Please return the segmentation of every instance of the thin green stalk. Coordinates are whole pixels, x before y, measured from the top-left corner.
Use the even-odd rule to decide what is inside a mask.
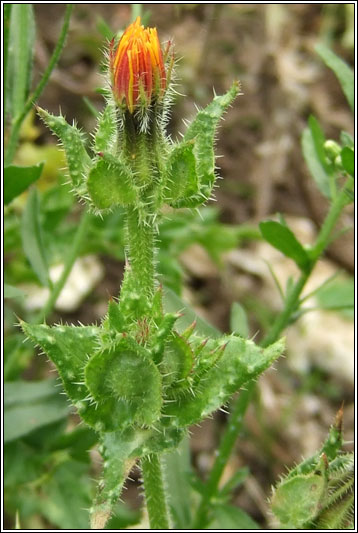
[[[348,194],[349,186],[353,184],[353,180],[349,178],[342,187],[332,203],[329,211],[324,221],[318,236],[316,242],[311,251],[311,256],[315,264],[319,258],[330,243],[332,232],[343,209],[350,201]]]
[[[211,471],[205,488],[205,492],[198,508],[193,527],[193,529],[203,529],[207,524],[207,519],[211,504],[211,501],[217,493],[220,480],[226,465],[236,442],[238,433],[242,427],[244,416],[253,394],[255,386],[255,382],[250,382],[245,390],[241,392],[235,404],[228,420],[226,430],[221,440],[218,452],[217,458]]]
[[[293,315],[299,307],[301,293],[314,267],[325,249],[329,245],[332,232],[343,209],[347,202],[347,194],[346,189],[344,185],[333,201],[315,243],[310,252],[311,261],[310,268],[302,273],[287,296],[282,310],[277,317],[268,333],[260,343],[262,347],[266,347],[278,340],[281,333],[289,324]],[[205,528],[208,522],[208,517],[212,500],[216,495],[223,470],[233,450],[237,437],[241,430],[245,413],[255,386],[255,381],[246,385],[247,389],[241,393],[232,407],[232,411],[218,450],[218,454],[206,484],[206,488],[198,508],[194,523],[194,529],[200,529]]]
[[[68,31],[70,18],[73,7],[73,4],[67,4],[62,29],[54,51],[47,67],[40,81],[32,94],[28,98],[21,113],[13,120],[11,128],[7,147],[4,160],[6,166],[10,165],[14,157],[16,150],[21,126],[23,122],[33,105],[40,96],[49,79],[49,78],[59,59],[64,46]]]
[[[146,501],[150,524],[151,529],[163,530],[170,529],[170,518],[163,480],[159,454],[152,454],[145,457],[141,460],[142,475],[145,492]]]
[[[54,285],[46,303],[40,313],[34,318],[33,322],[36,323],[42,322],[52,311],[61,292],[65,284],[79,253],[82,244],[86,235],[90,216],[88,212],[84,210],[80,222],[73,240],[72,245],[65,260],[64,269],[58,281]]]
[[[275,342],[281,333],[289,323],[293,313],[297,310],[300,295],[311,272],[311,268],[308,272],[302,273],[290,292],[286,299],[284,307],[277,317],[266,336],[261,341],[261,346],[266,347]]]

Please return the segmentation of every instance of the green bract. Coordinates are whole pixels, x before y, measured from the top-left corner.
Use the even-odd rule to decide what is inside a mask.
[[[337,418],[320,450],[315,455],[296,466],[284,477],[275,489],[271,502],[272,511],[279,520],[281,528],[288,529],[348,529],[353,528],[353,510],[354,496],[353,492],[354,480],[354,461],[353,454],[341,452],[342,441],[341,426],[343,412],[339,411]]]

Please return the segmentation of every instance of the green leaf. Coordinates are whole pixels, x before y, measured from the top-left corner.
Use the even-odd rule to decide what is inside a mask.
[[[98,120],[97,130],[95,135],[94,150],[96,152],[104,152],[111,153],[113,148],[115,148],[116,140],[116,120],[115,109],[112,103],[108,103],[105,108],[103,112],[99,115]]]
[[[99,449],[104,461],[103,476],[98,485],[97,493],[91,511],[91,529],[103,529],[107,521],[111,514],[113,507],[118,500],[124,483],[129,472],[134,463],[131,459],[133,452],[137,447],[140,440],[132,428],[128,428],[121,432],[111,432],[102,434],[101,445]]]
[[[252,519],[246,512],[239,508],[228,504],[222,504],[213,507],[214,520],[209,525],[207,529],[216,530],[223,530],[227,529],[240,531],[254,529],[260,529],[259,524]]]
[[[282,339],[264,350],[251,341],[238,337],[227,336],[217,340],[209,339],[206,344],[201,348],[199,364],[203,365],[202,379],[189,390],[182,391],[180,395],[172,395],[177,401],[168,403],[163,406],[165,414],[172,416],[176,424],[175,416],[178,420],[179,426],[184,426],[199,422],[227,402],[232,394],[248,381],[256,378],[276,360],[282,353],[284,349],[284,343]],[[202,345],[201,341],[198,337],[197,342]],[[199,373],[197,368],[195,374]]]
[[[102,418],[102,424],[107,431],[123,429],[127,426],[136,422],[141,425],[150,425],[159,417],[162,402],[161,393],[161,381],[159,371],[144,348],[128,342],[128,337],[123,337],[113,348],[98,352],[90,359],[85,369],[85,382],[94,399],[102,410],[108,414]]]
[[[3,370],[4,374],[4,381],[17,379],[23,370],[29,366],[29,363],[33,355],[33,351],[32,346],[25,342],[24,336],[21,332],[8,335],[4,342],[4,366]]]
[[[161,368],[164,374],[163,381],[163,386],[168,386],[179,387],[183,384],[185,379],[189,374],[193,366],[193,358],[194,358],[192,350],[189,344],[181,336],[174,332],[169,338],[167,342]]]
[[[66,156],[67,164],[72,182],[75,188],[79,191],[91,166],[91,160],[85,148],[85,142],[83,133],[74,125],[72,126],[66,122],[65,118],[61,116],[54,116],[43,109],[37,106],[37,111],[40,117],[53,133],[55,133],[62,143]]]
[[[59,465],[42,486],[41,497],[38,498],[39,502],[39,511],[51,524],[55,524],[62,529],[67,529],[86,530],[88,527],[88,511],[91,501],[91,485],[88,473],[88,466],[77,461],[69,460]]]
[[[243,307],[238,302],[234,302],[231,307],[230,324],[230,328],[232,333],[239,335],[245,338],[249,337],[249,327],[246,313]]]
[[[168,169],[164,187],[164,201],[171,203],[182,198],[187,198],[197,193],[198,193],[198,178],[196,168],[196,161],[194,151],[195,140],[191,140],[187,142],[175,145],[170,153],[166,168]]]
[[[226,498],[230,497],[232,492],[245,481],[248,476],[250,472],[248,467],[244,467],[237,470],[232,476],[225,484],[220,491],[220,498]]]
[[[214,139],[217,126],[220,119],[227,110],[239,93],[240,87],[238,82],[234,82],[229,90],[223,95],[214,97],[213,101],[205,108],[199,111],[189,127],[184,136],[183,143],[188,143],[188,141],[195,141],[193,152],[195,156],[196,164],[196,170],[199,180],[199,192],[187,198],[179,199],[172,205],[176,207],[195,207],[200,205],[209,199],[213,188],[216,176],[215,175]]]
[[[105,209],[120,205],[123,206],[133,204],[137,196],[136,190],[133,184],[133,175],[131,171],[124,163],[110,155],[101,153],[101,157],[90,171],[87,183],[88,191],[95,206],[100,209]]]
[[[329,167],[325,162],[324,146],[325,138],[317,120],[312,115],[309,120],[309,128],[305,128],[301,138],[301,142],[304,158],[312,176],[315,181],[317,186],[323,195],[330,199],[330,188]]]
[[[345,131],[341,131],[340,136],[341,143],[343,146],[347,146],[349,148],[354,149],[354,140],[352,136],[347,132]]]
[[[141,519],[141,509],[134,509],[130,508],[124,503],[118,501],[113,510],[113,515],[108,521],[105,528],[110,530],[115,531],[130,529],[129,526],[133,526],[139,523]]]
[[[36,165],[28,167],[23,167],[11,165],[4,169],[4,202],[6,205],[23,192],[34,182],[41,176],[44,164],[43,162]]]
[[[320,502],[325,490],[325,481],[324,476],[312,473],[307,475],[298,475],[282,482],[276,489],[273,496],[271,504],[273,513],[278,517],[281,523],[289,529],[293,528],[298,529],[303,528],[313,520],[316,516],[320,507]]]
[[[8,56],[8,88],[9,86],[8,100],[11,104],[11,113],[14,118],[22,112],[30,88],[32,68],[32,59],[34,47],[35,33],[35,25],[32,4],[12,4]]]
[[[328,48],[322,44],[317,44],[315,49],[327,66],[334,71],[341,85],[343,91],[353,112],[354,110],[354,74],[351,68],[341,59],[333,52]]]
[[[107,23],[102,17],[97,15],[96,20],[96,28],[103,38],[109,41],[113,38],[113,32],[109,25]]]
[[[3,67],[4,81],[5,103],[5,118],[8,114],[7,104],[8,106],[8,99],[6,95],[9,95],[8,88],[9,90],[8,83],[8,64],[9,50],[10,32],[10,28],[11,14],[12,4],[4,4],[4,13],[3,11],[4,19],[3,28],[4,34],[4,38],[3,42],[4,46],[3,59],[4,62]]]
[[[6,383],[4,392],[6,399],[4,417],[4,423],[5,433],[4,438],[5,442],[9,442],[27,434],[38,428],[52,423],[66,417],[69,411],[65,398],[61,397],[55,387],[54,380],[47,382],[25,382],[21,381]]]
[[[327,174],[329,175],[332,173],[333,169],[332,165],[327,161],[325,150],[325,146],[326,139],[323,131],[317,119],[312,115],[309,116],[308,122],[315,148],[316,153],[322,166]]]
[[[287,227],[275,221],[268,221],[259,223],[260,230],[264,239],[270,244],[281,252],[286,256],[294,260],[295,262],[301,270],[306,271],[310,265],[310,260],[308,254],[301,244],[296,238],[293,232]]]
[[[4,298],[6,299],[23,298],[25,297],[25,293],[23,291],[16,287],[4,283]]]
[[[120,309],[119,304],[110,299],[108,307],[108,321],[110,329],[121,333],[125,331],[126,323],[123,315]]]
[[[191,522],[191,490],[190,479],[191,469],[190,454],[189,437],[184,437],[178,448],[163,455],[163,459],[165,463],[165,469],[166,485],[171,512],[173,518],[173,522],[174,529],[186,529]]]
[[[25,404],[40,400],[50,396],[58,396],[58,389],[56,389],[56,380],[50,379],[40,381],[15,381],[4,383],[4,407],[12,406],[15,404]]]
[[[63,326],[50,327],[43,324],[39,325],[26,323],[21,321],[20,324],[25,334],[33,341],[40,346],[56,366],[63,383],[66,392],[79,412],[79,415],[92,427],[97,430],[103,429],[104,425],[101,421],[106,414],[101,407],[90,402],[89,392],[83,380],[84,376],[84,369],[89,357],[97,350],[98,342],[99,328],[92,326],[79,327]]]
[[[354,170],[355,172],[354,163],[354,150],[353,150],[346,146],[342,149],[341,154],[342,165],[347,173],[354,177]]]
[[[49,277],[47,260],[44,248],[42,230],[40,224],[40,203],[38,193],[36,189],[32,189],[29,194],[25,208],[22,216],[21,227],[21,231],[22,243],[24,252],[32,267],[34,272],[38,278],[42,285],[49,287],[51,284]]]
[[[4,462],[4,486],[8,490],[12,487],[16,487],[17,490],[19,486],[33,481],[41,476],[43,472],[43,456],[37,449],[36,451],[21,439],[11,441],[4,445],[4,456],[6,459]]]
[[[316,297],[318,301],[318,305],[323,309],[342,308],[341,312],[348,318],[354,318],[354,281],[353,277],[348,279],[334,280],[316,291]]]

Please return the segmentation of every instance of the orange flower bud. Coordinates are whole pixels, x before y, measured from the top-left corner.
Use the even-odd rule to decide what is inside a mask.
[[[138,107],[148,107],[153,99],[162,96],[166,88],[166,76],[162,52],[159,41],[156,28],[145,28],[141,25],[140,16],[135,21],[125,31],[116,47],[113,39],[110,44],[110,51],[109,55],[112,89],[116,102],[120,105],[125,105],[131,113]]]

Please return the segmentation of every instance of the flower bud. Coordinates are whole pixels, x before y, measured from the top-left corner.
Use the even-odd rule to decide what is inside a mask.
[[[116,46],[113,38],[110,44],[109,61],[112,89],[116,103],[124,109],[128,109],[131,114],[138,108],[147,109],[153,101],[159,100],[165,92],[167,83],[162,51],[159,42],[156,28],[144,28],[139,17],[125,31]]]

